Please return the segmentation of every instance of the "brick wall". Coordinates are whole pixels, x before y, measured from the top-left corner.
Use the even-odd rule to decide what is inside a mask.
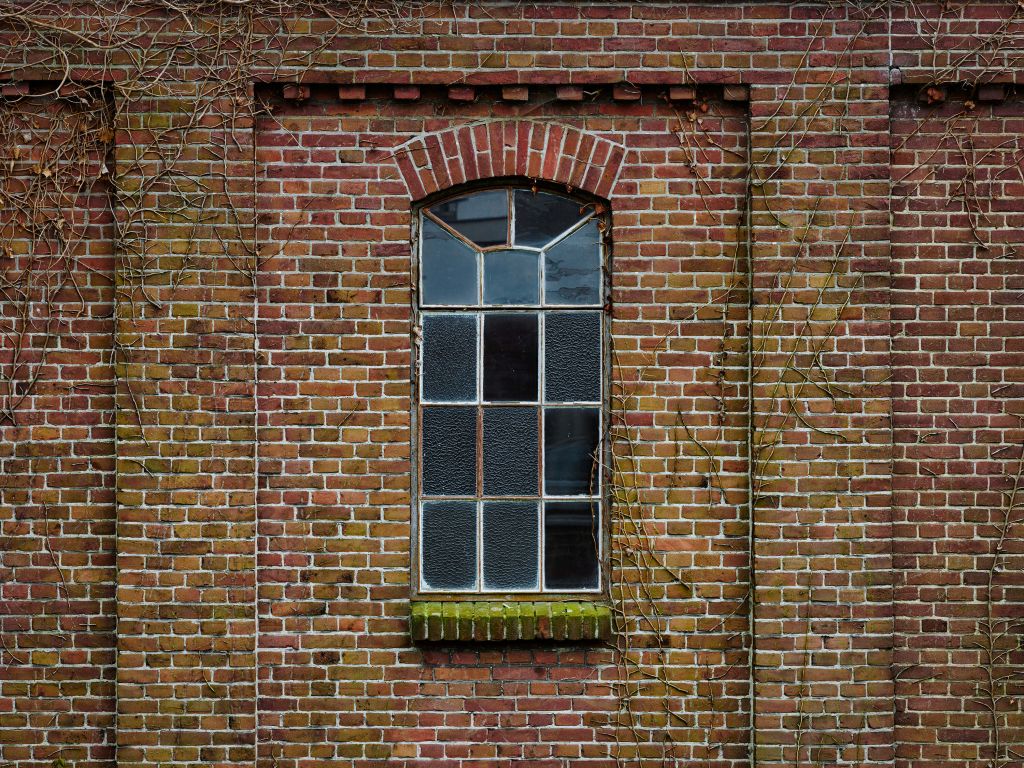
[[[0,258],[0,409],[0,703],[0,740],[3,761],[13,764],[47,764],[72,749],[83,766],[111,764],[115,678],[114,621],[115,498],[112,340],[114,295],[113,231],[100,116],[108,107],[102,93],[33,96],[26,90],[0,102],[6,169],[0,191],[4,206],[0,221],[6,243]]]
[[[115,130],[81,168],[97,184],[60,206],[81,222],[57,273],[78,276],[30,325],[54,315],[60,333],[4,337],[5,392],[27,395],[0,425],[5,484],[0,490],[0,765],[472,766],[842,764],[1009,766],[1022,753],[1019,638],[1021,525],[1002,492],[1012,489],[1020,455],[1017,348],[1022,107],[1012,88],[1023,29],[1020,3],[759,3],[438,4],[349,25],[331,16],[255,21],[228,5],[218,19],[236,32],[221,46],[201,10],[133,15],[114,30],[132,43],[106,52],[52,31],[98,29],[85,6],[39,5],[36,29],[2,17],[4,125],[38,121],[32,132],[4,129],[8,186],[49,179],[29,144],[52,122],[56,146],[99,108],[66,88],[53,45],[61,45],[74,80],[103,84]],[[579,190],[608,202],[611,219],[613,391],[609,437],[614,505],[611,597],[617,630],[611,643],[413,643],[408,636],[414,261],[410,238],[415,204],[437,192],[498,177]],[[19,279],[48,256],[11,205],[0,319],[17,329]],[[237,88],[216,80],[228,60],[245,62]]]
[[[1020,697],[1012,681],[1020,676],[1021,512],[1012,490],[1019,478],[1022,445],[1020,349],[1022,268],[1019,260],[1024,214],[1020,168],[1020,129],[1024,124],[1024,105],[1018,96],[994,103],[954,90],[946,101],[924,106],[905,91],[893,98],[893,273],[894,551],[898,572],[896,597],[900,748],[905,760],[943,766],[990,759],[993,742],[1012,753],[1022,731]]]

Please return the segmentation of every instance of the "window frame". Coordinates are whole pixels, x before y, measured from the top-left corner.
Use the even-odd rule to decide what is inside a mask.
[[[440,601],[537,601],[564,601],[600,598],[608,594],[610,523],[609,507],[610,447],[607,437],[610,414],[611,374],[609,298],[611,286],[610,242],[611,217],[609,204],[590,195],[522,179],[491,179],[484,183],[464,185],[420,201],[412,210],[411,306],[414,326],[411,363],[411,414],[410,561],[413,599]],[[484,407],[530,407],[538,409],[538,494],[530,499],[537,503],[538,582],[536,588],[485,592],[483,580],[483,505],[488,501],[522,501],[524,496],[485,497],[479,480],[484,468],[478,460],[478,493],[472,497],[426,497],[421,493],[422,467],[421,413],[425,405],[477,408],[477,459],[484,439],[481,422]],[[423,222],[426,217],[463,240],[467,239],[427,210],[446,201],[492,190],[508,192],[508,231],[514,232],[515,192],[521,190],[554,194],[594,208],[592,214],[581,219],[541,248],[508,244],[479,247],[478,270],[482,270],[486,253],[517,249],[536,252],[541,262],[538,278],[540,284],[537,305],[485,304],[483,298],[484,273],[478,271],[477,304],[422,304],[422,274]],[[426,589],[422,571],[421,507],[424,500],[452,500],[458,498],[476,504],[477,588],[474,592]],[[545,343],[545,317],[552,312],[598,312],[600,328],[600,376],[599,401],[547,402],[544,383]],[[538,328],[538,391],[534,401],[486,401],[483,396],[483,344],[486,313],[513,313],[537,316]],[[596,493],[579,496],[552,496],[545,491],[543,459],[543,424],[547,410],[560,407],[597,408],[598,418]],[[545,565],[544,538],[545,504],[554,501],[598,502],[597,560],[598,584],[593,589],[551,590],[544,589]],[[421,370],[424,314],[472,316],[476,322],[476,401],[424,403]],[[581,230],[591,219],[597,221],[600,277],[599,304],[545,305],[543,252]]]

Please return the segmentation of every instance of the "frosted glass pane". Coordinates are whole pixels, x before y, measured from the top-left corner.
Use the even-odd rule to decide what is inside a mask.
[[[599,544],[601,533],[599,507],[598,502],[549,502],[545,504],[544,524],[545,538],[545,588],[550,590],[593,589],[599,587]]]
[[[536,408],[525,407],[496,407],[483,409],[483,494],[489,496],[531,496],[538,494],[538,412]]]
[[[535,193],[529,190],[516,190],[514,194],[515,208],[515,244],[541,248],[579,221],[590,209],[577,201],[551,193],[539,192]]]
[[[422,542],[421,557],[424,586],[431,589],[468,591],[476,588],[477,557],[476,524],[476,503],[469,501],[432,501],[423,503],[420,522]]]
[[[473,315],[446,315],[424,314],[422,322],[422,358],[421,371],[423,396],[425,400],[438,402],[476,401],[477,329],[477,318]]]
[[[484,588],[492,590],[515,590],[538,589],[538,507],[537,502],[501,501],[483,503],[483,564]]]
[[[572,402],[601,401],[601,314],[597,312],[548,312],[545,317],[545,380],[546,400],[553,402]]]
[[[422,411],[422,492],[427,495],[476,495],[476,407],[439,406],[435,407],[424,407]]]
[[[539,254],[535,252],[509,250],[484,253],[484,304],[539,304]]]
[[[477,252],[429,219],[423,218],[422,223],[422,251],[420,263],[422,287],[421,303],[427,305],[474,305],[478,304]]]
[[[536,401],[538,396],[538,319],[535,313],[489,313],[484,316],[484,377],[483,381],[484,399],[488,401]]]
[[[601,265],[600,236],[597,219],[591,219],[578,230],[545,252],[545,302],[550,305],[601,305]]]
[[[544,411],[544,468],[545,490],[548,495],[596,495],[599,487],[595,457],[598,444],[599,416],[597,408],[549,408]]]
[[[507,243],[508,219],[508,192],[504,190],[490,190],[474,193],[436,204],[429,209],[433,214],[471,241],[482,247]]]

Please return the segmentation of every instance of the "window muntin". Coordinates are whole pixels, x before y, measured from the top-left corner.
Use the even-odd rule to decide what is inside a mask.
[[[597,592],[601,589],[602,508],[599,448],[603,428],[604,358],[604,284],[601,222],[593,206],[565,196],[523,188],[483,190],[442,201],[422,209],[420,221],[419,295],[420,299],[418,531],[419,591],[471,593]]]

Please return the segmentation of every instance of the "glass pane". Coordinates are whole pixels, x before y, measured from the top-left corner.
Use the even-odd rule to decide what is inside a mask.
[[[484,555],[483,562],[484,588],[496,590],[507,589],[536,589],[538,584],[538,506],[536,502],[502,501],[498,502],[485,502],[483,506],[483,539]]]
[[[595,217],[567,238],[545,252],[546,285],[545,303],[550,305],[557,304],[580,305],[587,304],[596,305],[601,303],[601,280],[600,233],[598,229],[598,221]]]
[[[545,317],[545,390],[547,401],[570,402],[601,401],[601,314],[597,312],[548,312]]]
[[[425,217],[422,221],[423,242],[420,266],[422,274],[422,293],[421,302],[426,305],[474,305],[478,304],[477,283],[477,252]]]
[[[437,315],[429,314],[423,316],[422,329],[423,338],[421,371],[423,396],[425,400],[446,402],[459,401],[476,401],[477,331],[477,320],[475,315]]]
[[[507,243],[508,217],[508,194],[506,190],[489,190],[468,195],[436,204],[428,210],[471,241],[482,247]]]
[[[529,190],[516,190],[514,194],[515,208],[515,244],[541,248],[574,225],[590,211],[590,207],[568,198],[544,192],[535,193]]]
[[[483,494],[489,496],[532,496],[538,493],[538,415],[536,407],[497,407],[483,409]]]
[[[598,444],[599,424],[598,408],[547,408],[544,413],[544,469],[545,491],[548,495],[594,495],[598,493],[595,456]]]
[[[423,579],[427,588],[464,591],[476,589],[477,556],[476,527],[476,503],[471,501],[434,501],[423,503],[420,523],[422,542],[421,554]]]
[[[423,493],[429,495],[476,495],[476,407],[423,407],[422,414],[422,483]]]
[[[505,251],[489,252],[484,255],[484,304],[539,304],[539,254],[535,252],[509,250]]]
[[[488,401],[536,401],[538,388],[538,338],[537,317],[535,313],[502,314],[489,313],[484,316],[484,399]]]
[[[599,506],[597,502],[549,502],[545,504],[544,526],[545,534],[545,588],[551,590],[576,589],[596,589],[599,585],[599,544],[601,532]]]

